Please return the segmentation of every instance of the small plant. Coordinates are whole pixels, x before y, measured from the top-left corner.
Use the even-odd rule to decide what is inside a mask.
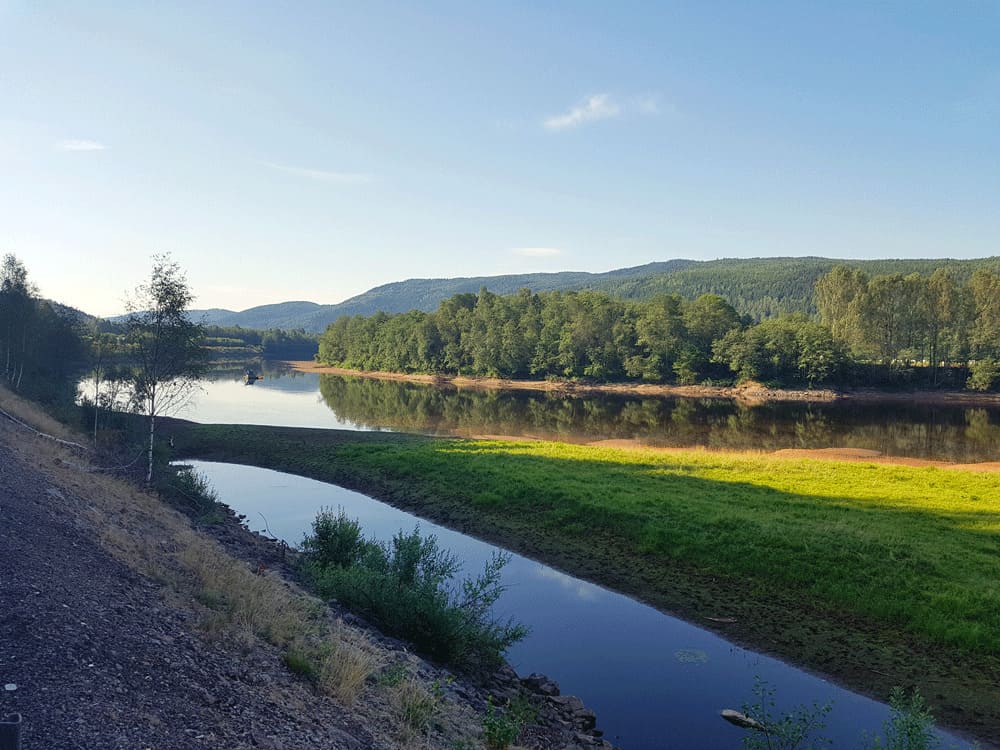
[[[394,703],[405,727],[413,732],[421,734],[426,733],[432,719],[439,709],[440,703],[437,697],[418,682],[412,679],[406,679],[397,685],[393,690]]]
[[[315,682],[318,676],[318,670],[310,654],[302,650],[292,648],[284,653],[283,658],[285,665],[292,673],[304,678],[311,682]]]
[[[872,750],[930,750],[941,745],[933,730],[934,718],[919,691],[915,688],[908,698],[903,688],[897,686],[890,691],[890,718],[883,724],[884,740],[876,735],[869,746],[866,742],[866,747]]]
[[[487,712],[483,719],[483,737],[487,750],[505,750],[515,742],[527,723],[531,721],[535,713],[534,709],[526,700],[509,701],[505,709],[499,709],[493,702],[492,696],[488,696],[488,703]]]
[[[374,658],[369,652],[343,638],[338,645],[326,653],[321,660],[318,678],[318,685],[324,693],[335,696],[344,706],[351,706],[357,700],[374,668]]]
[[[757,725],[751,732],[743,738],[743,747],[747,750],[797,750],[817,732],[825,727],[825,717],[833,707],[831,703],[820,705],[814,703],[811,707],[799,706],[792,711],[781,715],[775,715],[774,689],[769,687],[766,682],[756,676],[753,692],[757,699],[754,703],[743,705],[743,713]],[[819,737],[811,743],[804,746],[805,750],[832,745],[829,740]]]
[[[406,665],[402,662],[398,662],[388,667],[378,676],[377,681],[380,686],[390,687],[394,687],[398,685],[407,677],[408,673]]]
[[[218,523],[224,518],[220,508],[217,494],[208,479],[189,466],[170,467],[173,471],[162,472],[157,483],[157,489],[170,503],[207,523]]]

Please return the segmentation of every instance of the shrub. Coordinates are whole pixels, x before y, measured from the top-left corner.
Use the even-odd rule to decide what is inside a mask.
[[[933,730],[934,719],[920,692],[915,688],[908,698],[902,687],[894,687],[890,694],[890,717],[883,725],[885,739],[876,736],[869,747],[873,750],[927,750],[938,747],[940,743]]]
[[[359,560],[365,549],[365,541],[362,536],[361,528],[357,521],[347,518],[344,508],[340,507],[335,515],[331,509],[322,509],[312,523],[312,534],[305,537],[302,546],[314,562],[323,567],[333,566],[349,567]]]
[[[800,706],[789,712],[782,715],[775,714],[774,690],[758,677],[755,681],[753,692],[757,700],[753,704],[743,704],[743,713],[758,723],[762,728],[751,732],[743,738],[743,746],[748,750],[793,750],[800,747],[816,733],[823,729],[825,725],[824,717],[832,710],[832,704]],[[814,740],[807,748],[829,745],[829,741],[821,738]]]
[[[970,376],[967,381],[967,388],[971,390],[986,391],[990,390],[1000,379],[1000,363],[991,358],[984,358],[977,361],[970,366]]]
[[[366,616],[387,632],[405,638],[430,657],[470,670],[492,668],[500,663],[507,648],[528,634],[526,628],[511,621],[499,622],[492,617],[491,608],[504,591],[499,577],[510,556],[498,554],[491,559],[477,578],[463,580],[457,588],[452,581],[462,566],[454,554],[440,548],[434,536],[421,537],[419,527],[410,533],[398,532],[389,544],[361,538],[358,523],[346,518],[342,510],[336,515],[324,510],[314,524],[314,534],[304,541],[306,575],[321,596],[335,598],[349,608]]]

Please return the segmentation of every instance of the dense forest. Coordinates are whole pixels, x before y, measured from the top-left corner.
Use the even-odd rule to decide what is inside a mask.
[[[320,337],[320,362],[357,369],[516,378],[580,378],[601,381],[635,381],[684,384],[752,379],[779,384],[965,385],[987,391],[1000,379],[996,361],[1000,354],[1000,275],[981,267],[968,275],[944,267],[925,267],[930,273],[867,275],[862,269],[839,266],[818,277],[807,307],[817,313],[783,313],[757,323],[717,293],[686,299],[676,294],[658,294],[648,299],[625,299],[594,291],[495,294],[484,289],[477,294],[461,293],[443,301],[435,311],[340,317]]]

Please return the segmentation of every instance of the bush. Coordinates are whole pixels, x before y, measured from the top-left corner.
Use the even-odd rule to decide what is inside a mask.
[[[934,719],[921,694],[915,688],[909,698],[901,687],[894,687],[890,694],[890,719],[883,724],[885,739],[875,737],[871,745],[865,745],[873,750],[928,750],[941,746],[939,741],[933,730]]]
[[[990,390],[1000,379],[1000,363],[991,358],[984,358],[973,363],[970,367],[970,376],[967,381],[967,388],[971,390],[986,391]]]
[[[303,548],[306,553],[305,572],[320,596],[335,598],[347,607],[364,615],[385,631],[409,640],[418,649],[433,658],[469,670],[493,668],[500,663],[507,648],[527,635],[526,627],[511,621],[499,622],[492,617],[491,608],[503,592],[499,577],[510,556],[495,554],[478,577],[464,580],[457,588],[452,581],[461,568],[458,558],[452,553],[440,548],[434,536],[422,537],[418,528],[409,534],[400,532],[387,544],[362,538],[357,522],[347,518],[342,510],[337,514],[324,510],[313,524],[314,534],[304,539]]]
[[[802,705],[787,713],[779,714],[775,712],[774,690],[764,681],[756,677],[753,692],[757,699],[755,703],[744,703],[742,712],[760,725],[761,729],[753,731],[743,738],[743,745],[746,750],[795,750],[812,738],[812,742],[806,748],[812,748],[829,745],[829,741],[822,738],[813,739],[825,726],[825,718],[832,708],[832,704],[806,706]]]
[[[361,528],[357,521],[347,518],[344,508],[339,507],[336,516],[331,509],[322,509],[312,523],[312,534],[305,537],[302,545],[303,549],[315,563],[323,567],[335,566],[340,567],[349,567],[359,560],[365,548],[365,541],[362,536]]]

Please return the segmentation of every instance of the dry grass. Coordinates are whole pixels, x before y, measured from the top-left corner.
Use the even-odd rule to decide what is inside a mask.
[[[349,706],[353,705],[365,687],[370,676],[376,671],[381,660],[374,652],[369,641],[354,631],[343,629],[337,636],[338,647],[322,660],[319,672],[319,685],[326,694],[334,696],[343,704]]]
[[[258,575],[249,565],[227,554],[214,540],[194,530],[186,517],[163,503],[156,495],[90,469],[88,453],[36,436],[12,424],[8,446],[33,466],[47,475],[66,514],[79,519],[110,554],[136,572],[161,584],[164,595],[173,605],[197,613],[205,637],[237,643],[244,652],[275,647],[291,670],[308,678],[317,691],[352,709],[387,748],[444,748],[469,743],[481,720],[470,707],[445,700],[411,673],[404,686],[381,684],[370,678],[387,663],[399,658],[399,653],[386,651],[365,633],[334,618],[325,604],[272,573]],[[85,444],[88,440],[51,419],[39,409],[0,387],[0,407],[35,429],[62,439]],[[430,719],[447,727],[427,732]],[[417,658],[406,654],[405,661],[412,666]],[[0,441],[6,429],[0,424]]]
[[[401,739],[408,744],[412,744],[420,737],[427,733],[434,718],[440,709],[441,701],[421,683],[408,677],[392,688],[392,705],[398,715]]]
[[[355,702],[379,663],[377,650],[365,635],[333,620],[322,602],[297,590],[275,574],[258,575],[243,562],[227,554],[215,541],[196,532],[184,516],[161,503],[157,497],[122,481],[86,470],[86,459],[56,443],[26,433],[13,449],[30,454],[56,485],[83,499],[79,510],[92,527],[105,550],[137,572],[163,584],[177,603],[198,610],[207,633],[234,639],[247,649],[259,638],[284,650],[295,644],[307,644],[306,651],[316,662],[317,686],[346,706]],[[0,408],[38,430],[65,440],[80,442],[81,438],[30,403],[0,388]]]

